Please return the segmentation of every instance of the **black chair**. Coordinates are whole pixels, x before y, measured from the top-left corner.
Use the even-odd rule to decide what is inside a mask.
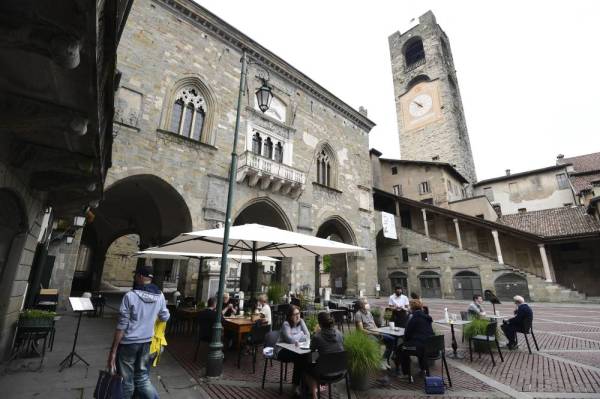
[[[351,329],[352,319],[352,313],[348,307],[340,306],[337,308],[340,310],[344,310],[345,312],[343,313],[349,330]]]
[[[242,353],[245,348],[250,347],[251,349],[253,369],[253,373],[255,373],[256,363],[256,356],[258,347],[264,345],[265,337],[270,331],[270,326],[262,323],[261,321],[256,321],[253,325],[249,334],[247,334],[240,344],[238,355],[238,360],[237,364],[238,370],[240,367]]]
[[[528,340],[527,335],[531,334],[537,351],[539,351],[539,347],[537,341],[533,332],[532,324],[532,320],[529,319],[524,321],[523,327],[521,330],[517,331],[515,335],[515,337],[516,341],[518,337],[518,333],[520,333],[524,335],[528,350],[530,354],[532,353],[529,341]]]
[[[461,320],[464,321],[468,321],[469,319],[469,313],[466,311],[460,311]],[[464,343],[464,327],[463,325],[462,332],[462,343]]]
[[[442,381],[444,369],[448,378],[448,382],[450,387],[452,387],[451,377],[450,376],[447,362],[445,356],[445,346],[444,335],[435,335],[428,338],[425,345],[425,356],[427,360],[435,360],[442,359]],[[429,375],[429,367],[427,364],[426,375],[430,376]]]
[[[267,348],[269,347],[274,348],[273,355],[268,356],[263,354],[265,359],[262,382],[262,389],[264,389],[266,378],[266,374],[268,362],[271,361],[271,366],[273,360],[280,361],[280,369],[279,392],[280,396],[283,391],[284,369],[285,364],[285,379],[287,380],[287,362],[282,361],[277,358],[275,349],[280,333],[279,331],[270,331],[265,335],[263,344],[263,348]]]
[[[321,394],[320,389],[321,385],[328,384],[329,398],[330,399],[332,398],[332,384],[345,379],[345,381],[348,399],[351,399],[347,366],[347,353],[343,350],[342,352],[324,353],[319,355],[313,369],[309,372],[315,379],[317,383],[318,397],[321,398]]]
[[[204,309],[198,316],[197,319],[198,328],[197,343],[194,357],[194,361],[196,361],[201,343],[205,341],[208,345],[212,340],[212,336],[214,324],[216,317],[209,317],[209,316]]]
[[[330,313],[333,319],[339,330],[343,333],[345,333],[344,332],[345,312],[336,311]]]
[[[338,304],[334,302],[331,302],[331,300],[328,304],[329,309],[338,309]]]
[[[503,362],[503,356],[499,344],[498,340],[496,338],[497,322],[490,322],[486,328],[486,335],[478,335],[474,336],[469,339],[469,351],[471,363],[473,361],[472,356],[472,348],[471,343],[472,341],[481,342],[485,342],[489,351],[492,361],[494,367],[495,365],[495,361],[491,347],[491,343],[495,342],[497,348],[502,362]],[[479,358],[481,355],[479,352]]]

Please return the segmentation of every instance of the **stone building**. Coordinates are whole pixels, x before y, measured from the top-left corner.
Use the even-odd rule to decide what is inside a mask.
[[[568,206],[577,205],[572,185],[569,179],[568,165],[563,164],[512,174],[507,168],[506,175],[480,181],[473,185],[473,195],[485,195],[490,202],[495,205],[501,214],[509,214]]]
[[[401,158],[405,160],[434,161],[446,162],[452,165],[471,183],[476,181],[476,173],[454,64],[448,38],[437,22],[433,14],[430,10],[419,18],[419,24],[404,32],[396,32],[389,37],[389,41],[400,143]]]
[[[101,197],[107,170],[111,163],[114,85],[118,78],[115,67],[116,48],[132,2],[128,0],[109,2],[83,2],[66,0],[59,2],[37,2],[3,1],[0,5],[0,281],[0,359],[5,357],[13,341],[16,324],[21,309],[35,305],[39,289],[48,287],[51,273],[59,280],[74,263],[64,263],[65,257],[74,251],[72,246],[64,245],[76,236],[75,216],[84,215],[87,208],[96,204]],[[53,287],[61,289],[61,294],[68,297],[70,289],[61,281]],[[54,250],[59,246],[64,248],[59,252]]]
[[[133,6],[119,48],[118,67],[122,74],[118,92],[114,131],[113,165],[108,174],[104,198],[76,243],[80,249],[73,281],[73,291],[99,290],[107,259],[113,256],[108,250],[114,241],[126,235],[137,234],[141,248],[159,244],[183,232],[212,228],[224,222],[230,161],[240,78],[242,49],[251,58],[242,106],[233,213],[233,224],[259,223],[297,232],[336,239],[374,250],[340,257],[337,261],[343,264],[331,278],[343,283],[342,292],[373,294],[376,281],[375,234],[372,216],[372,183],[368,155],[368,134],[374,123],[285,61],[191,0],[139,0]],[[213,269],[205,264],[199,283],[197,261],[153,260],[158,282],[175,272],[179,275],[180,289],[193,296],[195,289],[207,291],[202,282],[211,284]],[[296,290],[309,283],[312,292],[318,284],[318,263],[312,258],[280,259],[272,278]],[[275,96],[267,113],[260,112],[253,94],[266,76]],[[242,266],[241,276],[244,281],[250,271]]]
[[[589,205],[591,200],[600,196],[600,152],[588,154],[569,158],[565,158],[561,153],[557,157],[557,165],[563,165],[567,166],[568,175],[570,180],[579,204],[584,205]]]

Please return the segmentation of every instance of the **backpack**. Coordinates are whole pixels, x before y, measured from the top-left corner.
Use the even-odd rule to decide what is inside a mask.
[[[444,394],[445,390],[444,383],[442,377],[436,376],[429,376],[425,378],[425,383],[424,387],[427,394]]]

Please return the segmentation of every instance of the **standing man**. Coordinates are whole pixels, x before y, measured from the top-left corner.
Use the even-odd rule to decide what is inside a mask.
[[[395,286],[395,293],[390,296],[389,299],[388,307],[392,308],[392,318],[395,324],[399,327],[405,328],[408,318],[408,312],[409,302],[408,297],[403,294],[401,286]]]
[[[469,305],[468,309],[468,313],[471,318],[478,318],[485,317],[486,313],[481,306],[483,302],[483,298],[481,294],[475,294],[473,297],[473,302]]]
[[[516,333],[524,331],[530,327],[533,319],[533,312],[522,296],[517,295],[513,298],[516,306],[515,316],[507,321],[504,321],[501,327],[508,340],[507,348],[512,350],[517,348]]]
[[[162,321],[168,321],[169,315],[164,295],[157,286],[151,283],[153,277],[152,266],[138,265],[135,270],[134,281],[134,288],[124,295],[119,311],[119,316],[111,350],[108,359],[108,367],[110,371],[116,370],[123,379],[123,398],[131,399],[135,391],[140,398],[147,399],[153,399],[159,396],[150,381],[148,368],[150,356],[149,352],[151,339],[154,333],[154,324],[157,317]]]

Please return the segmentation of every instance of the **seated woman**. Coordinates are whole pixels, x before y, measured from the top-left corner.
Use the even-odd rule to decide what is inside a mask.
[[[316,351],[320,354],[327,353],[331,353],[344,351],[343,340],[343,335],[338,330],[334,328],[334,321],[330,314],[326,312],[322,312],[318,314],[318,325],[319,331],[315,333],[311,341],[310,347],[311,351]],[[317,399],[317,388],[316,381],[314,377],[314,368],[309,368],[308,372],[305,376],[306,385],[309,387],[312,394],[313,399]]]
[[[290,305],[288,309],[287,315],[280,331],[279,342],[298,345],[303,342],[309,339],[310,335],[304,320],[300,316],[300,309],[294,305]],[[303,373],[304,367],[305,369],[306,360],[293,352],[289,351],[285,349],[281,349],[277,354],[277,358],[281,361],[286,362],[294,362],[294,369],[292,378],[292,382],[294,387],[294,391],[299,395],[300,391],[299,387],[300,383],[300,377]]]
[[[409,305],[412,315],[407,324],[405,329],[404,342],[398,349],[396,359],[396,373],[401,364],[403,374],[410,377],[409,378],[412,383],[412,378],[410,375],[410,356],[417,356],[421,370],[426,369],[426,360],[424,356],[425,348],[425,343],[428,338],[434,335],[432,327],[432,318],[423,312],[423,306],[421,301],[417,299],[411,299]]]

